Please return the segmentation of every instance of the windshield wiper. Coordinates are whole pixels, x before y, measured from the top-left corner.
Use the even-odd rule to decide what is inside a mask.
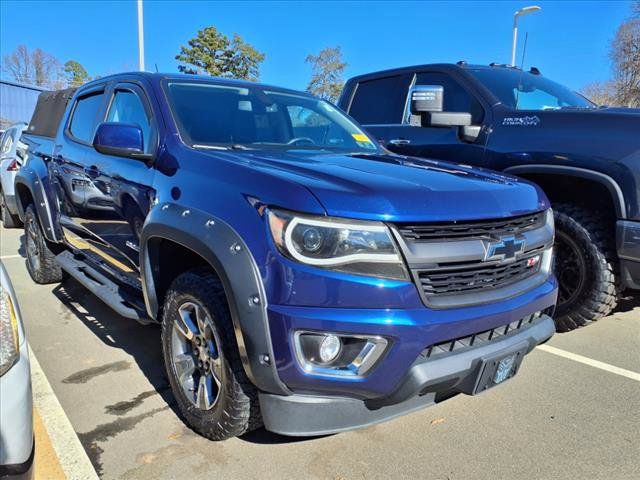
[[[192,148],[198,148],[216,150],[252,150],[252,148],[246,146],[241,144],[219,145],[192,144]]]

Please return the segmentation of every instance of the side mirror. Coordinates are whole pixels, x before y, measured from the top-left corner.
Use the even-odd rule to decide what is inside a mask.
[[[142,129],[136,125],[111,122],[104,122],[99,125],[95,134],[93,144],[94,149],[103,154],[123,157],[146,161],[150,160],[153,156],[144,153],[144,142]]]
[[[432,85],[416,85],[410,89],[410,112],[415,115],[420,115],[427,112],[443,112],[443,105],[444,89],[442,86]]]

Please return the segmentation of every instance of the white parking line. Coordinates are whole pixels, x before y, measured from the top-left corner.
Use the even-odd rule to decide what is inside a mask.
[[[13,255],[8,255],[0,256],[0,260],[10,259],[17,258],[24,258],[20,255],[17,254]]]
[[[618,367],[586,357],[547,345],[539,345],[537,348],[546,352],[579,362],[590,366],[640,382],[640,373],[635,372]]]
[[[61,466],[68,480],[98,480],[98,477],[70,422],[51,387],[32,350],[29,345],[34,403],[44,424]]]

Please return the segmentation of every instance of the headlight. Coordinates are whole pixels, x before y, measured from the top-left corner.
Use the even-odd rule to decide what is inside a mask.
[[[331,217],[305,216],[284,211],[269,209],[268,214],[269,227],[275,243],[280,252],[287,257],[305,264],[333,270],[377,277],[406,280],[408,277],[401,257],[395,245],[388,227],[382,223],[340,219]]]
[[[0,285],[0,376],[4,375],[16,362],[19,356],[19,342],[17,318],[11,299],[7,290]]]

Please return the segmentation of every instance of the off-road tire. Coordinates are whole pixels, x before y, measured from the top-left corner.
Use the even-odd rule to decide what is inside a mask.
[[[179,275],[172,283],[166,295],[162,315],[162,337],[163,355],[168,378],[179,410],[187,425],[197,433],[211,440],[219,441],[238,436],[261,427],[262,423],[258,400],[257,390],[247,377],[240,359],[229,308],[222,285],[219,280],[209,269],[198,268]],[[218,400],[211,410],[203,410],[194,405],[185,395],[172,365],[172,343],[171,338],[173,326],[180,304],[196,301],[207,310],[220,338],[223,361],[223,378]]]
[[[19,228],[21,225],[20,219],[16,216],[11,214],[7,208],[3,193],[0,190],[0,220],[2,221],[4,228],[10,229],[13,228]]]
[[[614,230],[611,226],[612,220],[605,214],[570,204],[554,204],[557,253],[568,250],[559,248],[559,241],[572,242],[581,256],[586,273],[583,279],[581,288],[575,289],[578,293],[571,302],[559,302],[555,314],[556,329],[560,332],[566,332],[588,324],[608,315],[616,307],[619,289],[619,277],[614,235]],[[563,259],[556,256],[556,274],[562,285],[561,277],[567,272],[562,272]]]
[[[64,274],[55,257],[54,246],[49,243],[43,235],[40,223],[33,205],[29,205],[25,211],[25,223],[24,221],[26,253],[27,257],[26,262],[27,269],[32,279],[39,284],[48,284],[61,282],[64,278]],[[38,257],[39,261],[33,258],[33,253],[29,245],[30,241],[34,241],[33,246]],[[34,235],[30,238],[29,228],[33,228]]]

